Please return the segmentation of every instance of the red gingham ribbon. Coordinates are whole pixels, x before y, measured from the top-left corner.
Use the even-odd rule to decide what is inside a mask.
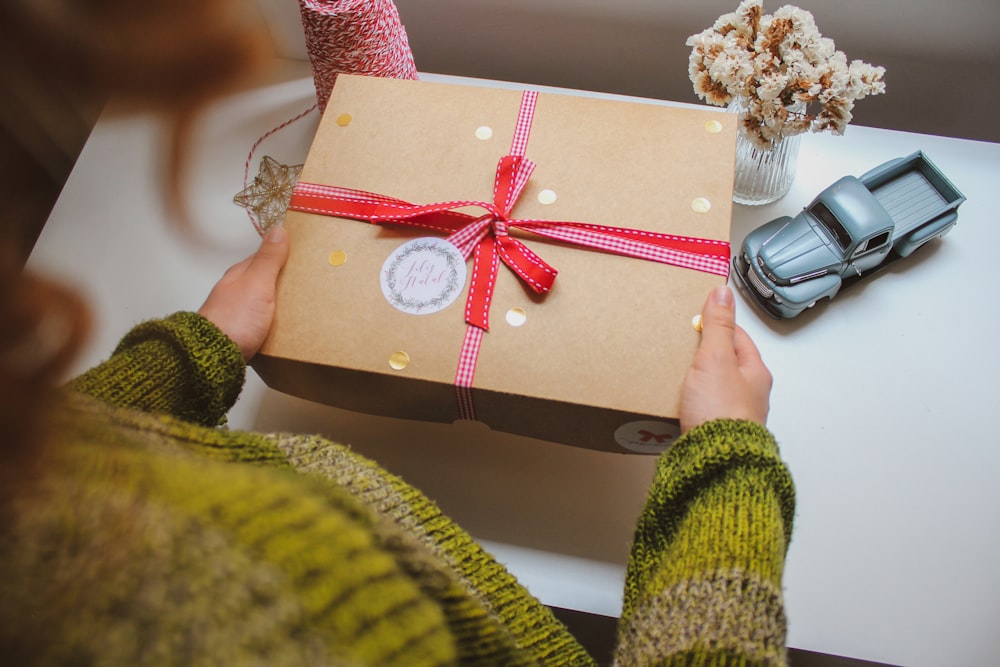
[[[516,228],[559,241],[621,255],[683,267],[722,276],[729,276],[729,242],[672,235],[640,230],[575,222],[509,218],[510,212],[528,181],[536,164],[524,156],[538,94],[533,91],[524,91],[511,151],[499,160],[495,176],[493,201],[456,200],[426,204],[416,204],[384,195],[346,188],[303,182],[297,184],[288,207],[293,210],[378,223],[400,224],[445,233],[466,259],[474,253],[474,258],[465,314],[467,329],[455,378],[461,418],[474,419],[471,390],[483,333],[489,329],[488,315],[500,261],[509,267],[537,293],[548,292],[558,273],[519,240],[509,235],[509,228]],[[484,209],[487,213],[477,218],[454,209],[471,206]]]
[[[475,412],[472,391],[472,385],[480,348],[485,330],[471,324],[467,324],[466,331],[461,350],[454,383],[456,392],[458,410],[460,419],[475,421]]]

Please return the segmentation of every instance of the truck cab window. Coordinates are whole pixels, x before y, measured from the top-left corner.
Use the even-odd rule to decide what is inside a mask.
[[[890,231],[886,231],[871,237],[859,244],[854,256],[858,256],[877,249],[888,243],[890,236]]]

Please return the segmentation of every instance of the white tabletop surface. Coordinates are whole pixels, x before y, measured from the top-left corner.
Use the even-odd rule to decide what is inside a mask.
[[[1000,246],[997,204],[1000,187],[1000,145],[856,127],[843,136],[805,135],[795,184],[786,198],[766,207],[734,207],[733,245],[756,226],[778,215],[793,214],[824,187],[845,174],[859,174],[884,161],[922,148],[967,197],[954,232],[886,272],[792,321],[771,321],[738,296],[738,321],[754,337],[775,377],[770,423],[796,481],[799,505],[784,578],[791,647],[915,667],[992,665],[1000,651],[1000,481],[1000,434],[990,420],[997,405],[996,379],[1000,377],[995,254]],[[97,124],[30,258],[29,268],[62,275],[88,294],[95,313],[95,333],[77,367],[81,370],[107,357],[122,334],[135,322],[184,309],[195,310],[226,267],[253,251],[258,240],[245,212],[230,201],[243,186],[243,164],[255,139],[311,104],[312,82],[305,62],[281,62],[266,80],[211,107],[200,126],[187,179],[188,205],[203,240],[191,241],[173,229],[161,195],[163,127],[154,117],[105,113]],[[653,470],[651,457],[608,454],[499,434],[473,424],[435,425],[365,416],[307,402],[272,391],[252,373],[231,418],[232,427],[324,433],[373,457],[421,488],[486,544],[544,603],[607,615],[617,615],[631,532]],[[319,117],[315,113],[266,139],[257,153],[291,165],[303,161]]]

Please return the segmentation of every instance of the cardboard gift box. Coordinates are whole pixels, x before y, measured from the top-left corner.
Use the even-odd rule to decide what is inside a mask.
[[[737,117],[706,109],[497,88],[341,75],[336,83],[284,222],[291,239],[291,255],[280,277],[274,326],[253,366],[268,385],[283,392],[358,412],[436,422],[473,418],[494,429],[572,445],[624,453],[662,451],[676,435],[680,387],[700,338],[692,323],[710,289],[726,281]]]

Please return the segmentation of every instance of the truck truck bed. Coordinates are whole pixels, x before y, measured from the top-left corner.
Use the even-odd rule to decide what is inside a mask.
[[[949,203],[939,190],[918,170],[910,170],[877,187],[871,189],[872,193],[894,220],[897,235],[904,235],[913,229],[931,219]]]
[[[860,176],[860,180],[892,218],[894,223],[894,238],[903,239],[923,225],[950,213],[954,217],[958,207],[965,199],[961,193],[920,150],[908,156],[889,161]]]

